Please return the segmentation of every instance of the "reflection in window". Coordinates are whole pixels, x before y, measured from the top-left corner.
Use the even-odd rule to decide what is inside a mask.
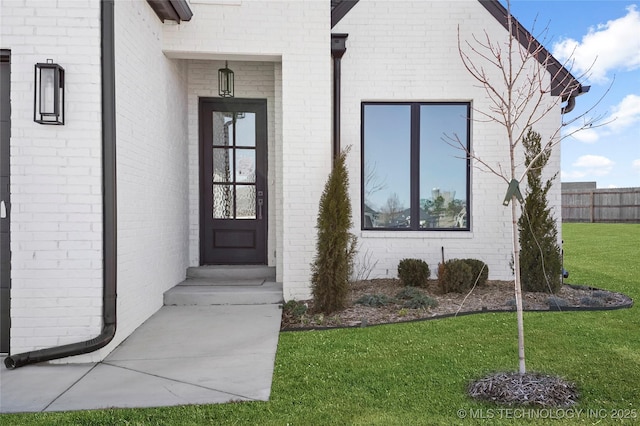
[[[420,228],[467,228],[467,202],[466,198],[467,180],[467,161],[464,153],[456,144],[458,140],[467,145],[467,105],[461,104],[449,104],[445,105],[420,105],[420,165],[419,176],[421,220],[419,224]]]
[[[409,105],[368,105],[365,111],[366,116],[365,120],[364,137],[367,142],[364,169],[364,194],[365,216],[370,222],[370,226],[375,227],[381,224],[388,228],[404,228],[408,227],[410,192],[410,176],[409,169],[411,141],[410,135],[411,129],[410,125],[411,113]]]
[[[363,187],[362,229],[410,229],[414,230],[469,229],[469,205],[468,201],[469,175],[469,165],[464,148],[469,148],[469,129],[468,120],[470,107],[468,103],[413,103],[393,104],[363,103],[363,160],[362,171]]]

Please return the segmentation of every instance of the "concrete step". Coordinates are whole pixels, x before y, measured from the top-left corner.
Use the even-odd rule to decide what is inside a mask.
[[[207,266],[191,267],[187,268],[187,278],[201,278],[221,281],[225,282],[243,280],[251,280],[262,279],[275,282],[276,273],[275,268],[262,265],[205,265]]]
[[[231,281],[223,282],[216,280],[197,278],[189,278],[171,289],[164,293],[164,306],[197,306],[220,305],[249,305],[278,304],[283,302],[282,284],[273,281],[255,280]]]

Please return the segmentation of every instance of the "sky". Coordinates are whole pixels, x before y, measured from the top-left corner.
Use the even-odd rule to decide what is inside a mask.
[[[578,77],[586,73],[586,78],[580,79],[581,84],[592,87],[589,92],[578,97],[574,111],[564,116],[565,122],[584,114],[590,118],[601,117],[599,124],[563,139],[561,147],[561,182],[596,181],[598,188],[640,187],[640,0],[631,1],[617,0],[556,0],[552,1],[534,0],[511,0],[511,13],[561,62],[571,59],[573,76]],[[563,131],[565,135],[572,131],[574,126],[568,124]],[[546,35],[541,33],[546,27]]]

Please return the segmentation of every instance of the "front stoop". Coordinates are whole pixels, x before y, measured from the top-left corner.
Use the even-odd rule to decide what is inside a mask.
[[[220,305],[245,305],[278,304],[283,302],[282,284],[275,282],[275,268],[263,266],[205,266],[188,268],[186,280],[164,293],[164,306],[197,306]]]

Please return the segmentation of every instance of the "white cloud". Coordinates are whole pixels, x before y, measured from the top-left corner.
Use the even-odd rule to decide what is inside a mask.
[[[587,173],[580,171],[568,171],[562,170],[561,173],[561,180],[565,182],[575,180],[579,180],[585,177]]]
[[[592,144],[597,142],[601,139],[609,136],[613,134],[622,132],[633,126],[640,126],[640,95],[630,94],[624,97],[618,104],[611,107],[608,115],[596,124],[601,123],[600,127],[580,129],[579,126],[572,125],[563,130],[563,135],[571,135],[571,137],[581,142],[588,144]]]
[[[603,156],[593,155],[583,155],[576,160],[572,165],[572,166],[580,170],[573,171],[573,173],[584,173],[584,176],[588,175],[595,176],[603,176],[609,174],[615,164],[613,161]]]
[[[632,164],[632,168],[636,171],[640,173],[640,158],[638,159],[633,160]]]
[[[640,14],[634,4],[627,8],[627,15],[600,25],[595,28],[590,28],[588,33],[579,41],[569,38],[560,41],[553,46],[553,55],[561,61],[570,61],[569,65],[573,65],[574,74],[588,73],[589,80],[595,83],[604,83],[608,81],[608,73],[617,70],[632,70],[640,68]]]
[[[571,135],[572,138],[576,139],[581,142],[589,144],[592,144],[598,141],[600,137],[600,133],[594,129],[587,128],[585,129],[580,129],[574,126],[573,126],[567,128],[564,132],[567,135]]]
[[[613,107],[610,116],[606,121],[611,121],[606,127],[614,131],[619,131],[632,125],[640,122],[640,96],[633,94],[629,94],[617,105]]]

